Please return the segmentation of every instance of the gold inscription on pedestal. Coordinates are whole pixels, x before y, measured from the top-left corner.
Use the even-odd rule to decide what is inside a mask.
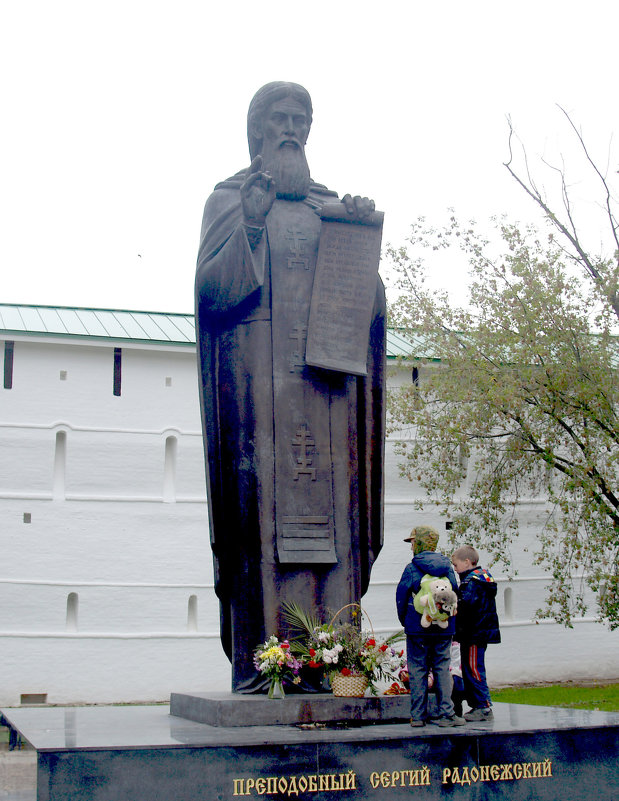
[[[352,769],[346,773],[332,774],[305,774],[294,776],[280,776],[253,778],[239,778],[233,780],[233,796],[266,795],[297,796],[309,793],[345,791],[363,789],[357,782],[359,778]],[[517,781],[528,779],[553,778],[551,759],[545,759],[539,762],[513,763],[445,768],[442,770],[441,785],[464,785],[468,786],[482,782]],[[432,782],[430,767],[424,767],[389,771],[388,770],[370,772],[368,779],[370,786],[376,790],[386,790],[430,786]]]

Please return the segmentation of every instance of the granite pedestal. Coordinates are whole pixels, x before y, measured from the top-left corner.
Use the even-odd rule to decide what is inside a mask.
[[[447,729],[432,725],[413,730],[407,723],[322,724],[216,727],[170,715],[168,706],[2,709],[2,714],[38,752],[38,801],[211,801],[264,796],[282,799],[400,799],[411,795],[421,799],[532,799],[570,801],[593,798],[597,801],[615,801],[619,796],[619,715],[518,705],[496,704],[494,721]],[[264,699],[265,704],[281,703]]]
[[[389,696],[381,695],[358,698],[338,697],[330,693],[320,694],[288,694],[285,698],[268,702],[263,695],[223,693],[172,693],[170,700],[170,713],[175,716],[213,726],[231,727],[254,725],[288,725],[318,723],[348,723],[363,722],[367,723],[408,721],[410,717],[410,695]]]

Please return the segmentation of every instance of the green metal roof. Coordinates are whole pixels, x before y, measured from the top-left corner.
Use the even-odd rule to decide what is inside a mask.
[[[163,343],[179,345],[195,345],[195,323],[193,314],[185,314],[124,310],[8,304],[0,304],[0,336],[6,339],[14,335],[41,336]],[[409,355],[416,343],[413,337],[393,329],[387,329],[387,358]]]
[[[391,358],[396,358],[400,357],[409,358],[413,360],[420,359],[434,361],[440,361],[433,339],[430,335],[415,331],[392,328],[387,328],[387,356]]]
[[[175,314],[141,311],[4,304],[0,304],[0,331],[5,336],[16,334],[88,338],[93,339],[124,340],[189,345],[195,344],[195,326],[193,314]]]

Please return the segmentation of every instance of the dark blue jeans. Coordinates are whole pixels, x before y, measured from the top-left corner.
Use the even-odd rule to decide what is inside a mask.
[[[443,717],[452,717],[454,713],[453,703],[451,698],[453,682],[449,669],[450,663],[451,636],[431,635],[407,635],[407,657],[411,697],[411,718],[415,720],[426,720],[428,716],[427,711],[428,689],[428,674],[431,669],[434,677],[438,709],[438,716]]]
[[[473,709],[491,707],[491,700],[486,678],[485,659],[486,645],[460,643],[462,675],[464,686],[464,692],[466,700]]]

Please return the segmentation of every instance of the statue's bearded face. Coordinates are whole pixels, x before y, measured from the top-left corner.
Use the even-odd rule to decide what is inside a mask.
[[[261,126],[263,170],[270,172],[274,179],[277,196],[285,199],[300,200],[308,195],[310,182],[310,175],[304,149],[309,132],[309,123],[305,106],[290,97],[272,103],[263,118]]]

